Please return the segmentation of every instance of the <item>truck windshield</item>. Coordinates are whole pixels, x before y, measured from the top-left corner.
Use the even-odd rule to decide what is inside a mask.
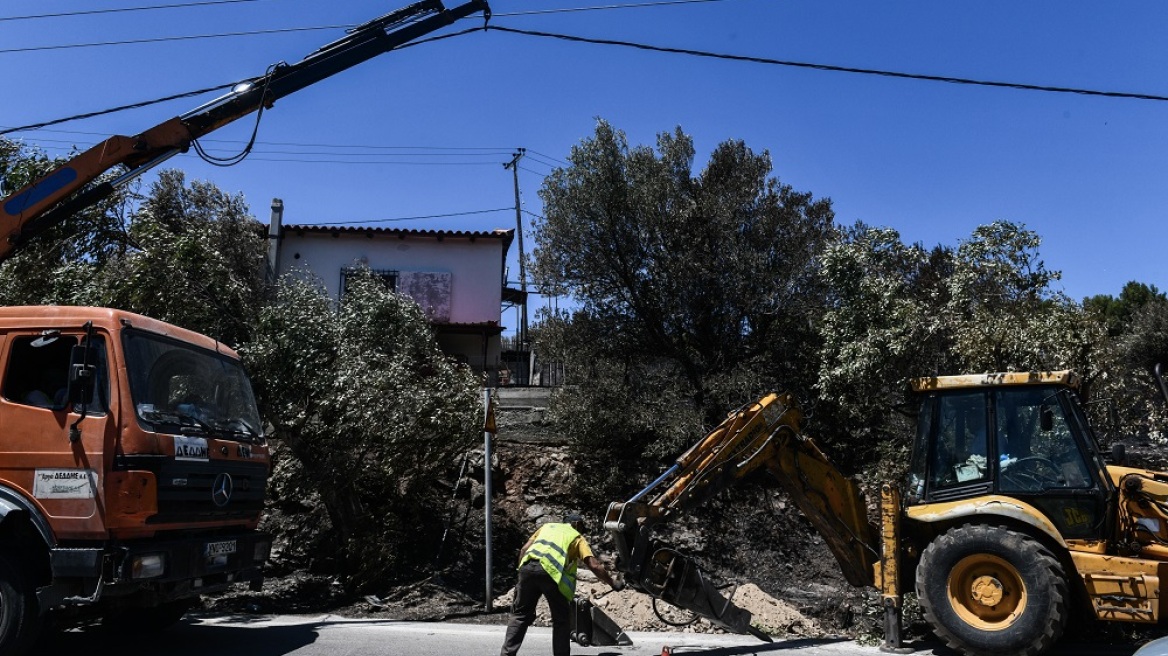
[[[133,403],[140,422],[156,431],[199,432],[225,438],[256,442],[261,441],[260,419],[250,384],[241,365],[236,359],[154,334],[127,329],[123,335]]]

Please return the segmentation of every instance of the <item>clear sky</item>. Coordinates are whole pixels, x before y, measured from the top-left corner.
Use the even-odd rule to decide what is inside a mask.
[[[246,197],[255,216],[266,223],[272,197],[285,200],[285,223],[350,223],[427,229],[480,230],[516,227],[512,173],[503,167],[517,147],[528,149],[518,172],[525,212],[541,212],[537,191],[546,174],[604,117],[636,144],[653,144],[657,133],[680,127],[695,138],[698,170],[717,143],[732,138],[772,155],[776,177],[797,189],[832,199],[838,222],[893,226],[905,240],[955,245],[977,226],[1000,218],[1022,223],[1043,237],[1042,255],[1049,268],[1063,271],[1062,289],[1075,298],[1118,291],[1131,279],[1168,289],[1162,262],[1168,235],[1168,102],[1086,96],[909,80],[695,57],[495,32],[469,34],[384,55],[283,100],[264,115],[255,152],[238,167],[214,168],[187,154],[167,164]],[[494,0],[492,25],[742,56],[1037,85],[1168,95],[1168,2],[1148,0],[1103,3],[1062,0],[1009,1],[717,0],[664,3],[651,0]],[[403,6],[403,1],[235,0],[200,6],[20,20],[11,17],[171,4],[202,5],[198,0],[6,0],[0,8],[0,60],[5,90],[0,126],[12,127],[143,101],[257,76],[275,61],[295,62],[355,25]],[[208,95],[12,135],[57,155],[113,134],[134,134],[213,97]],[[253,126],[246,118],[203,140],[223,156],[241,149]],[[151,43],[45,49],[53,46],[145,40]],[[482,25],[477,16],[447,31]],[[513,245],[509,279],[519,278]]]

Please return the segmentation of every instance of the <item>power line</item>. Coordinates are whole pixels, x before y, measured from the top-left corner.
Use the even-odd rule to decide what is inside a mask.
[[[655,2],[620,4],[586,7],[534,10],[499,13],[492,14],[496,17],[514,17],[521,16],[579,12],[602,10],[630,9],[701,3],[722,2],[727,0],[661,0]]]
[[[446,218],[458,216],[476,215],[506,211],[510,212],[515,210],[511,207],[501,208],[439,214],[404,217],[355,221],[315,223],[314,225],[329,226],[338,226],[359,225],[429,219],[440,218]]]
[[[85,119],[122,111],[144,107],[172,100],[200,95],[214,91],[229,89],[236,85],[232,83],[173,95],[156,99],[107,109],[28,125],[0,130],[0,135],[9,134],[15,132],[36,129],[76,120]]]
[[[374,150],[403,150],[436,151],[438,155],[444,152],[462,153],[477,156],[479,152],[493,155],[511,155],[516,148],[512,146],[497,146],[493,147],[477,146],[447,146],[401,145],[350,144],[268,141],[257,140],[255,145],[312,148],[355,149]],[[58,134],[72,134],[106,138],[110,135],[104,132],[69,130],[36,129],[37,131]],[[247,142],[240,140],[203,138],[199,140],[205,143],[239,144]],[[62,143],[76,144],[73,140],[38,138],[37,142]],[[0,126],[0,130],[11,129],[7,126]]]
[[[356,25],[331,25],[327,26],[313,26],[195,35],[185,35],[112,41],[23,47],[19,48],[0,49],[1,54],[84,48],[135,45],[152,43],[252,36],[297,32],[348,29]],[[600,6],[537,10],[494,14],[495,17],[515,16],[606,10],[632,9],[700,3],[723,2],[728,0],[662,0],[655,2],[605,5]],[[204,5],[216,2],[182,4],[114,10],[98,10],[44,15],[44,17],[75,15],[111,11],[127,11],[139,9],[149,9]],[[42,16],[0,18],[0,20],[15,20],[27,18],[38,18]],[[218,2],[253,2],[261,0],[218,0]]]
[[[199,7],[216,5],[257,2],[263,0],[206,0],[199,2],[192,2],[176,4],[91,10],[19,16],[0,17],[0,22],[83,16],[92,15],[170,9]]]
[[[527,153],[536,155],[539,157],[555,162],[560,165],[569,165],[569,162],[564,160],[547,155],[538,151],[534,151],[529,149]]]
[[[0,54],[99,47],[132,45],[232,37],[265,35],[272,34],[313,31],[348,29],[353,25],[333,25],[328,26],[283,28],[199,35],[185,35],[113,41],[70,44],[66,44],[0,49]]]
[[[260,162],[273,162],[319,164],[377,165],[428,166],[496,166],[500,163],[496,161],[488,162],[435,162],[391,160],[379,161],[365,161],[325,159],[280,158],[276,157],[249,156],[249,160]]]
[[[772,65],[827,71],[881,76],[905,79],[1038,91],[1118,98],[1160,101],[1168,101],[1168,96],[1127,92],[1110,91],[983,80],[850,67],[773,59],[658,46],[615,40],[591,38],[487,25],[485,29],[523,35],[557,39],[575,42],[625,47],[649,51]]]
[[[534,156],[530,158],[532,162],[550,168],[560,168],[568,164],[557,164],[546,160],[539,157]]]

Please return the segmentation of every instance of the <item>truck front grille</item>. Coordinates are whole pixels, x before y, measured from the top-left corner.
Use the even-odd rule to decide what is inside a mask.
[[[158,513],[147,520],[147,524],[161,524],[253,518],[261,512],[267,483],[267,466],[262,463],[227,461],[181,461],[162,456],[121,456],[118,460],[119,469],[146,470],[155,473],[158,490]]]

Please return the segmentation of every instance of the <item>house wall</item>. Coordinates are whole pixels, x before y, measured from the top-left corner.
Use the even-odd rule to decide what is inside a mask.
[[[499,322],[504,272],[504,240],[496,238],[443,237],[388,234],[384,235],[340,232],[335,234],[308,232],[300,234],[293,229],[284,231],[279,250],[277,272],[281,275],[292,271],[309,272],[319,278],[334,299],[339,295],[342,268],[365,265],[374,270],[396,270],[402,274],[399,278],[399,290],[418,300],[434,321],[441,323],[468,323]],[[448,294],[448,302],[444,303],[444,294]]]

